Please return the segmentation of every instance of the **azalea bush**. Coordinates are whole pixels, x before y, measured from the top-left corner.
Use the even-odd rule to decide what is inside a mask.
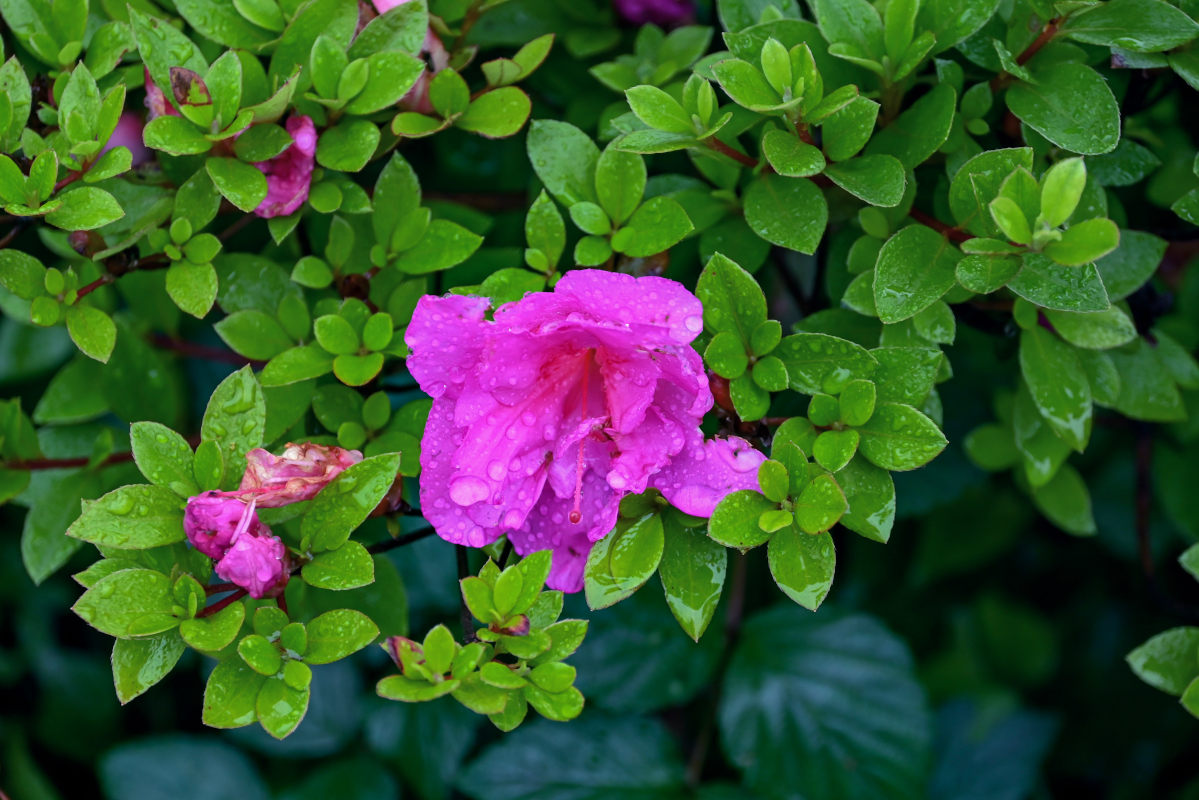
[[[0,476],[0,603],[0,789],[23,797],[414,797],[1007,798],[1087,795],[1193,797],[1199,784],[1188,755],[1199,713],[1199,449],[1199,278],[1188,268],[1199,255],[1199,6],[1192,0],[715,0],[0,0]]]

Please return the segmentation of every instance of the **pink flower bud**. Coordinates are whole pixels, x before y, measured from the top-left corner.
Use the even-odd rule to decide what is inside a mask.
[[[248,531],[252,535],[269,534],[269,529],[259,521],[253,509],[238,499],[216,491],[209,491],[190,498],[185,509],[184,528],[188,541],[201,552],[214,559],[220,559],[240,535]]]
[[[132,158],[132,165],[136,166],[151,161],[153,157],[143,142],[143,123],[140,115],[130,112],[125,112],[120,117],[112,134],[100,153],[101,155],[118,146],[124,146],[130,150]]]
[[[164,115],[179,116],[179,112],[171,104],[162,91],[151,78],[149,71],[145,69],[144,80],[146,96],[145,104],[148,110],[148,119],[153,119]]]
[[[293,144],[277,156],[267,161],[254,165],[267,176],[268,194],[253,212],[260,217],[267,218],[289,215],[298,209],[308,197],[312,174],[314,170],[317,134],[311,117],[301,115],[290,117],[284,126],[293,139]]]
[[[240,535],[216,565],[215,570],[218,576],[243,588],[254,598],[275,597],[281,595],[289,579],[290,565],[286,548],[278,537],[269,534],[269,528],[266,535]]]
[[[360,452],[333,446],[289,443],[281,456],[276,456],[260,448],[255,448],[246,454],[248,464],[237,494],[248,498],[252,497],[257,505],[263,507],[276,507],[311,499],[334,478],[348,467],[361,461],[363,457]]]
[[[691,23],[694,18],[693,0],[614,0],[613,4],[617,14],[632,24],[639,25],[650,23],[667,27],[671,27]]]

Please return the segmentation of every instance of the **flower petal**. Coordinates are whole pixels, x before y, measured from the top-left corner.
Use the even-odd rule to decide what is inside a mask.
[[[739,490],[760,491],[757,475],[758,468],[767,457],[740,437],[730,437],[726,440],[715,438],[704,441],[702,447],[692,446],[671,460],[670,464],[651,479],[650,485],[660,490],[669,502],[683,512],[702,517],[710,517],[717,504],[729,493]]]
[[[479,361],[485,339],[486,327],[484,316],[490,302],[484,298],[461,296],[436,297],[426,296],[419,300],[405,335],[405,342],[413,352],[407,361],[408,369],[426,393],[435,398],[441,397],[452,387],[458,390]]]

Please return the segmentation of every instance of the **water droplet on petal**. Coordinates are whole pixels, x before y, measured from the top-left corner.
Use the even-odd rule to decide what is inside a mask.
[[[486,498],[489,493],[489,488],[483,480],[474,476],[463,476],[452,481],[450,485],[450,497],[453,502],[461,506],[469,506]]]

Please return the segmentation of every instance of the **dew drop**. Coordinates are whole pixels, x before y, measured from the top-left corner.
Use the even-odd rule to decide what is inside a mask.
[[[456,479],[450,483],[450,499],[460,506],[469,506],[486,498],[489,493],[488,485],[480,478],[468,475]]]

